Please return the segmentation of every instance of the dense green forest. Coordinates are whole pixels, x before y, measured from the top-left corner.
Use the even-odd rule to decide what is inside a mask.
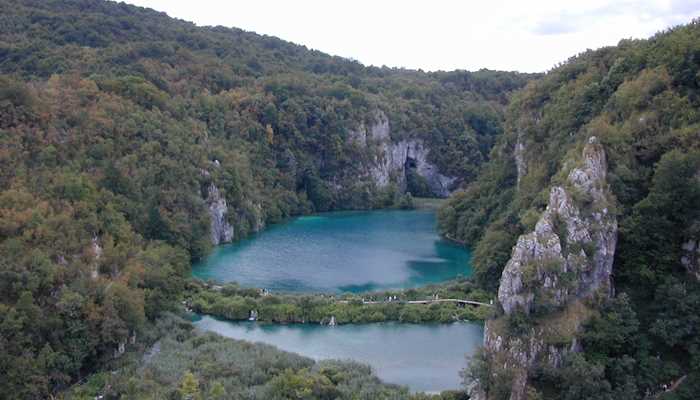
[[[597,136],[608,155],[608,181],[616,200],[612,206],[619,223],[619,235],[613,270],[615,297],[595,306],[597,312],[577,335],[584,351],[569,358],[562,369],[537,371],[531,398],[584,399],[641,399],[682,376],[687,377],[676,391],[659,396],[665,399],[692,399],[700,392],[700,284],[693,244],[700,235],[700,25],[698,21],[659,33],[648,40],[622,40],[619,45],[579,54],[530,83],[513,98],[506,113],[505,128],[480,176],[464,191],[453,196],[439,214],[441,232],[474,248],[475,279],[484,289],[495,291],[518,235],[532,230],[547,203],[550,187],[561,180],[561,171],[568,171],[566,161],[581,153],[582,144],[591,136]],[[510,392],[508,381],[490,382],[495,398],[507,399]],[[519,314],[520,321],[512,321],[512,332],[528,330],[528,319]],[[488,366],[477,362],[474,373],[488,382]]]
[[[581,53],[543,75],[490,71],[427,72],[366,66],[274,38],[225,27],[199,27],[154,11],[115,2],[92,0],[0,0],[0,399],[46,398],[63,394],[73,398],[248,398],[408,398],[406,389],[380,383],[366,367],[345,363],[317,363],[299,356],[197,332],[177,315],[185,295],[198,310],[235,318],[252,306],[268,308],[270,320],[294,320],[315,307],[330,307],[349,322],[366,318],[420,321],[482,317],[448,307],[384,307],[370,315],[352,298],[348,304],[305,304],[314,298],[273,296],[266,300],[233,285],[213,294],[190,281],[190,263],[212,250],[210,209],[213,186],[228,204],[227,218],[236,240],[290,216],[328,210],[376,208],[410,204],[410,195],[434,195],[424,177],[405,166],[405,182],[392,175],[388,184],[380,184],[371,171],[383,158],[380,144],[357,133],[387,120],[389,143],[419,139],[429,151],[426,159],[460,188],[439,211],[440,232],[473,248],[474,281],[439,289],[489,298],[495,290],[518,235],[531,230],[546,205],[549,190],[592,134],[607,151],[608,175],[620,230],[614,265],[615,296],[592,305],[595,311],[577,337],[583,351],[567,357],[562,368],[535,371],[531,399],[640,399],[678,377],[685,377],[678,389],[657,398],[694,399],[700,390],[700,269],[696,250],[700,235],[700,21],[677,27],[643,40],[625,40],[612,47]],[[477,357],[467,374],[489,381],[490,367]],[[526,316],[507,324],[514,336],[529,327]],[[489,382],[506,399],[507,382]],[[445,393],[445,400],[464,395]]]
[[[1,0],[0,5],[0,394],[7,399],[47,398],[120,358],[120,350],[136,351],[151,344],[143,333],[166,312],[178,309],[191,263],[211,250],[208,198],[213,184],[228,204],[227,218],[236,239],[292,215],[336,209],[385,207],[404,200],[402,190],[417,191],[426,185],[415,175],[406,189],[394,183],[381,187],[368,177],[367,167],[377,156],[377,148],[351,140],[352,132],[376,122],[378,113],[389,118],[390,140],[421,139],[430,150],[428,158],[444,173],[465,184],[473,179],[502,131],[503,111],[511,93],[536,76],[492,71],[429,73],[397,69],[366,67],[354,61],[331,56],[274,38],[222,27],[198,27],[154,11],[113,2],[89,0]]]

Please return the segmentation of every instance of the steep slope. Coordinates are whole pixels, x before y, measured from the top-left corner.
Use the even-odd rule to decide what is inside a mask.
[[[495,146],[482,174],[462,192],[456,193],[439,213],[441,232],[474,247],[475,278],[483,287],[497,294],[505,315],[490,323],[485,352],[469,373],[480,382],[488,398],[613,398],[638,399],[674,387],[673,397],[691,399],[698,386],[697,347],[700,336],[700,322],[692,310],[700,304],[700,287],[695,275],[694,252],[698,229],[700,194],[700,23],[696,21],[658,34],[648,40],[623,41],[617,46],[579,54],[525,87],[513,99],[506,114],[505,133]],[[541,345],[539,329],[561,323],[566,315],[567,336],[552,339],[562,348],[578,350],[559,357]],[[607,157],[591,157],[580,153],[591,136],[596,136]],[[587,266],[583,272],[554,277],[577,262]],[[511,354],[513,362],[501,364],[493,354]],[[615,292],[611,298],[607,290],[595,295],[611,279]],[[597,181],[604,174],[606,185],[584,184]],[[615,242],[614,220],[620,228]]]
[[[29,86],[10,89],[31,92],[27,99],[71,97],[70,91],[83,87],[78,106],[94,110],[79,117],[55,104],[56,113],[44,113],[44,124],[53,125],[70,116],[73,125],[89,122],[107,105],[103,95],[111,95],[110,101],[132,107],[143,120],[162,126],[166,120],[183,128],[185,151],[192,153],[187,164],[187,181],[204,187],[198,197],[205,197],[212,182],[227,202],[226,218],[235,230],[233,237],[241,237],[258,225],[312,209],[363,208],[390,204],[395,191],[408,190],[421,195],[446,196],[460,184],[473,178],[500,130],[501,109],[510,91],[520,88],[530,76],[487,71],[426,74],[414,71],[367,68],[355,62],[330,56],[276,39],[233,29],[198,27],[146,9],[98,1],[5,1],[0,4],[3,19],[0,44],[0,73],[10,74],[12,80],[28,81]],[[100,154],[102,163],[109,162],[116,174],[133,179],[120,157],[128,149],[120,143],[107,143],[110,154]],[[383,142],[377,146],[356,146],[352,134],[376,123],[383,125]],[[134,140],[133,130],[149,131],[143,139],[155,140],[153,128],[125,117],[119,124]],[[70,153],[71,158],[86,153],[92,144],[77,137],[74,129],[69,129],[63,144],[84,142]],[[415,157],[397,157],[411,140],[421,144]],[[45,93],[43,82],[54,75],[53,93]],[[35,118],[12,123],[20,128],[37,122]],[[47,104],[33,104],[30,114],[36,115]],[[60,144],[46,139],[40,145],[52,145],[62,155]],[[141,195],[136,203],[160,202]],[[211,171],[213,162],[219,163],[221,172]],[[237,177],[224,176],[237,169]],[[197,193],[196,185],[190,185],[192,195]],[[104,169],[105,165],[93,165],[94,170]],[[174,136],[172,128],[164,137]],[[404,180],[407,174],[418,179]],[[137,181],[136,189],[145,184]]]
[[[588,297],[600,289],[612,294],[611,277],[613,260],[617,239],[617,220],[610,212],[615,206],[606,179],[607,163],[604,149],[599,145],[597,137],[591,137],[583,150],[582,165],[571,170],[564,185],[551,188],[547,207],[536,224],[534,232],[520,236],[501,277],[498,293],[499,301],[506,315],[519,310],[528,314],[536,311],[538,307],[562,307],[570,301],[569,296],[578,299]],[[532,290],[540,282],[543,287]],[[545,304],[535,304],[536,299]]]
[[[199,27],[150,10],[113,2],[89,0],[0,0],[0,286],[0,392],[14,398],[45,398],[141,343],[142,333],[162,312],[175,308],[192,260],[204,256],[214,244],[236,240],[289,216],[325,210],[387,207],[401,200],[404,192],[441,197],[475,177],[502,128],[503,108],[511,93],[534,76],[492,71],[435,73],[368,67],[273,38],[224,27]]]
[[[528,398],[528,379],[538,367],[561,368],[565,354],[581,350],[575,336],[591,314],[588,303],[596,294],[602,298],[610,297],[614,293],[611,280],[613,260],[617,238],[617,221],[610,208],[615,205],[606,180],[607,163],[604,150],[595,137],[591,137],[583,150],[581,165],[571,169],[563,185],[552,187],[547,206],[537,223],[533,232],[520,236],[503,271],[498,292],[498,300],[503,310],[503,316],[487,322],[484,343],[484,356],[489,362],[508,366],[482,381],[475,397],[483,399],[494,398],[490,390],[500,378],[498,374],[512,374],[511,400],[523,400]],[[520,326],[513,326],[516,320],[530,319]]]

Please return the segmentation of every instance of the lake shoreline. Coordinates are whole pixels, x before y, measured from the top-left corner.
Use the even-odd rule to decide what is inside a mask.
[[[250,322],[232,322],[211,317],[204,316],[192,324],[200,331],[213,333],[236,340],[271,345],[281,350],[310,358],[318,362],[326,360],[348,360],[370,366],[373,372],[385,383],[405,386],[413,393],[437,393],[461,389],[461,379],[458,372],[466,366],[464,354],[471,355],[482,342],[484,326],[479,323],[461,322],[450,324],[408,324],[393,322],[345,325],[332,327],[306,324],[285,325]]]
[[[436,215],[433,209],[422,208],[411,210],[354,211],[329,212],[295,218],[284,223],[271,226],[251,237],[234,243],[218,246],[209,256],[193,265],[192,274],[196,278],[221,282],[237,281],[244,286],[265,288],[275,292],[318,293],[365,292],[415,287],[447,281],[458,276],[471,275],[470,250],[440,236],[436,229]]]
[[[214,316],[236,322],[249,320],[275,324],[309,324],[334,325],[388,322],[415,323],[442,323],[483,321],[492,315],[494,308],[488,294],[475,288],[474,284],[467,278],[458,278],[439,284],[434,284],[416,288],[360,293],[328,294],[318,293],[273,293],[260,289],[242,287],[236,284],[217,285],[195,280],[189,281],[187,294],[184,304],[188,311]]]
[[[493,314],[492,295],[481,290],[467,277],[471,274],[469,249],[438,234],[436,227],[436,210],[445,200],[418,200],[414,210],[355,210],[321,213],[297,217],[269,227],[253,236],[236,243],[220,246],[207,258],[193,268],[193,276],[187,283],[183,306],[192,313],[194,326],[236,339],[270,344],[284,350],[316,359],[344,358],[379,366],[378,375],[386,382],[409,386],[413,392],[437,393],[460,388],[459,370],[465,366],[464,354],[474,351],[483,341],[484,321]],[[405,358],[404,362],[395,364],[397,358]],[[437,373],[450,379],[431,376]],[[387,354],[386,347],[395,348]]]

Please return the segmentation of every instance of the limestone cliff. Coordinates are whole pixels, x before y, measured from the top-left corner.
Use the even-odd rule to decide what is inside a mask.
[[[517,171],[517,184],[520,185],[520,182],[527,173],[527,163],[525,159],[526,147],[523,137],[523,130],[518,130],[516,134],[516,142],[514,146],[513,153]]]
[[[537,132],[541,129],[540,125],[542,117],[540,112],[534,111],[529,111],[520,116],[514,125],[515,141],[512,151],[517,173],[517,184],[520,185],[522,178],[528,174],[528,152],[527,137],[532,133]]]
[[[607,169],[605,151],[593,136],[584,147],[581,161],[568,173],[564,183],[551,188],[547,207],[536,224],[534,231],[519,238],[503,271],[498,292],[498,300],[503,309],[504,316],[487,322],[484,347],[490,362],[497,363],[512,376],[511,400],[525,399],[529,372],[542,363],[557,368],[566,352],[579,350],[574,335],[590,313],[583,301],[597,292],[612,295],[611,272],[617,237],[617,221],[609,206],[614,200],[606,182]],[[532,314],[526,333],[515,334],[507,331],[508,319],[519,313],[527,315]],[[479,385],[475,398],[488,399],[490,395],[483,388],[489,385]]]
[[[427,186],[432,194],[439,197],[448,197],[456,187],[458,179],[442,174],[437,166],[429,161],[430,151],[422,139],[407,139],[396,141],[392,140],[390,121],[384,112],[378,110],[373,113],[371,121],[361,123],[354,129],[348,131],[346,140],[358,146],[357,166],[340,176],[332,177],[325,182],[331,190],[338,193],[355,183],[372,184],[377,188],[385,188],[394,182],[404,192],[407,188],[408,174],[412,172],[425,179]],[[221,163],[217,160],[213,160],[210,165],[200,171],[204,181],[208,182],[204,194],[210,220],[210,237],[213,245],[230,242],[237,236],[244,236],[249,233],[259,231],[264,228],[264,213],[261,205],[245,199],[234,207],[227,204],[225,197],[213,181],[215,175],[207,170],[221,168]],[[294,177],[301,173],[295,154],[287,149],[280,157],[280,163],[286,172]],[[229,221],[233,221],[234,228]]]
[[[93,235],[90,248],[93,259],[91,275],[92,279],[97,279],[99,276],[99,264],[103,251],[100,241],[97,235]]]
[[[384,112],[380,111],[375,111],[373,117],[374,121],[369,124],[362,123],[355,129],[349,131],[348,134],[350,140],[360,146],[365,147],[373,142],[390,141],[390,127],[388,118]]]
[[[372,155],[366,174],[374,182],[377,187],[382,188],[393,182],[397,183],[402,190],[406,190],[406,180],[407,172],[411,169],[424,178],[433,194],[440,197],[449,197],[458,179],[441,174],[437,166],[428,161],[429,150],[421,139],[407,139],[396,142],[392,141],[389,119],[383,112],[377,111],[374,116],[374,122],[368,125],[363,123],[356,129],[350,131],[348,137],[354,143],[371,151]]]
[[[227,219],[228,209],[226,201],[215,184],[211,183],[208,188],[208,192],[207,201],[210,218],[211,228],[210,232],[212,244],[216,245],[223,243],[232,241],[234,233],[233,227],[230,224]]]
[[[683,253],[681,260],[682,265],[685,267],[689,274],[693,275],[700,282],[700,240],[695,240],[689,240],[682,245],[682,249]]]

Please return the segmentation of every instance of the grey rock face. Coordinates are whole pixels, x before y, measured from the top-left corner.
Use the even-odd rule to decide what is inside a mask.
[[[533,328],[531,332],[525,337],[510,338],[497,334],[493,328],[493,321],[487,321],[484,333],[484,346],[488,351],[494,362],[505,368],[509,368],[513,375],[510,400],[527,400],[528,371],[533,368],[539,363],[544,363],[554,368],[560,367],[565,357],[568,353],[580,351],[580,344],[574,339],[566,346],[555,346],[547,343],[545,339],[546,335],[545,330],[539,327]],[[488,400],[489,396],[477,385],[472,388],[471,398],[477,400]]]
[[[432,193],[441,197],[449,196],[457,179],[441,174],[436,166],[428,161],[429,150],[421,139],[410,139],[392,143],[390,135],[390,126],[388,118],[383,112],[377,111],[375,115],[375,123],[367,126],[363,123],[355,130],[349,131],[349,137],[351,141],[357,144],[374,150],[374,156],[368,171],[369,178],[379,187],[383,188],[395,181],[401,188],[405,189],[407,168],[414,168],[419,175],[425,178]]]
[[[404,159],[406,160],[405,163],[409,161],[415,164],[416,172],[421,176],[425,178],[432,192],[436,195],[442,197],[446,197],[451,194],[451,190],[456,178],[446,176],[440,173],[437,167],[428,161],[428,155],[429,151],[421,140],[412,140],[405,144],[406,150]],[[397,145],[403,145],[404,142],[401,142]]]
[[[516,143],[514,147],[514,157],[516,165],[517,171],[517,184],[519,184],[523,176],[527,175],[527,164],[525,159],[526,147],[523,138],[523,132],[518,130]]]
[[[390,129],[389,120],[385,113],[378,109],[374,114],[374,122],[368,126],[363,122],[357,129],[351,130],[348,133],[350,141],[360,146],[365,147],[373,142],[377,143],[386,141],[390,141]]]
[[[688,240],[687,242],[683,243],[682,247],[683,253],[681,260],[682,265],[684,266],[689,273],[693,275],[700,282],[700,240]]]
[[[233,227],[227,222],[228,207],[225,199],[221,194],[218,188],[212,182],[208,189],[207,201],[209,210],[211,225],[211,238],[212,244],[216,245],[223,243],[232,241],[234,232]]]
[[[416,173],[426,179],[431,192],[437,196],[446,197],[451,193],[456,178],[446,176],[440,173],[437,167],[427,160],[429,150],[425,146],[422,140],[414,139],[410,140],[403,140],[397,143],[383,142],[380,146],[380,153],[370,170],[370,174],[378,187],[384,187],[391,182],[391,177],[395,178],[400,187],[405,188],[407,168],[415,168]]]
[[[99,239],[97,235],[93,235],[91,242],[91,249],[94,259],[92,267],[91,276],[92,279],[96,279],[99,277],[99,273],[98,269],[99,265],[99,261],[103,253],[103,249],[100,243]]]
[[[254,222],[252,228],[252,232],[258,232],[265,228],[265,222],[263,218],[263,210],[262,205],[258,203],[251,204],[254,211]]]
[[[584,149],[582,166],[571,170],[567,178],[568,188],[556,186],[551,189],[547,207],[537,223],[534,232],[521,236],[513,250],[511,258],[504,269],[500,283],[498,297],[507,315],[518,309],[528,312],[532,311],[535,292],[528,284],[536,284],[544,297],[554,306],[561,306],[567,303],[571,296],[578,298],[587,296],[602,287],[611,287],[610,279],[617,236],[617,221],[609,212],[607,202],[610,196],[605,179],[607,170],[604,150],[593,136]],[[580,204],[583,200],[574,200],[570,192],[589,199],[591,204]],[[574,281],[566,285],[561,282],[564,275],[570,279],[574,276]]]
[[[612,292],[611,275],[617,236],[617,220],[609,211],[608,203],[612,197],[606,182],[607,165],[604,149],[593,136],[584,148],[580,166],[571,170],[564,184],[551,189],[547,206],[537,223],[533,232],[521,236],[514,247],[510,258],[503,271],[497,296],[507,317],[518,310],[528,313],[541,306],[560,311],[552,311],[546,318],[551,322],[559,318],[566,321],[570,329],[577,330],[585,318],[585,306],[580,302],[602,288],[609,296]],[[516,337],[508,336],[494,329],[501,320],[487,321],[484,342],[485,350],[491,361],[513,372],[510,400],[522,400],[526,398],[529,371],[539,365],[559,366],[566,353],[581,350],[575,339],[567,345],[547,344],[547,324],[535,324],[527,334]],[[487,400],[488,395],[477,384],[472,397]],[[565,313],[575,307],[579,310],[569,315]]]

